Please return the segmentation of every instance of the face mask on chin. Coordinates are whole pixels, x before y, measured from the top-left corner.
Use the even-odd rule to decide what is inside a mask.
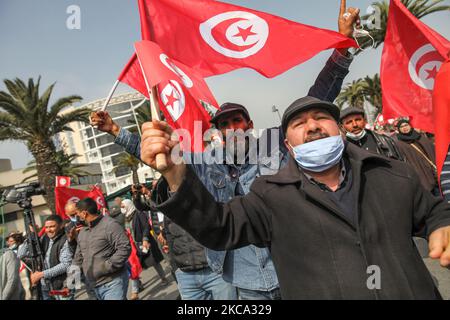
[[[339,163],[341,160],[345,146],[341,135],[324,138],[292,147],[295,158],[296,161],[301,168],[308,171],[320,173],[327,170]]]
[[[71,222],[77,223],[78,221],[78,217],[76,216],[71,216],[69,217]]]
[[[346,135],[349,138],[355,141],[358,141],[365,137],[367,133],[365,129],[363,129],[360,133],[356,134],[350,133],[352,132],[347,132]]]

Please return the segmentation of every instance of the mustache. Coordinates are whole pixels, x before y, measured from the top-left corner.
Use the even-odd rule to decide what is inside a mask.
[[[313,132],[315,133],[310,133],[306,136],[305,141],[305,143],[311,142],[317,140],[327,138],[329,137],[329,134],[322,132]]]

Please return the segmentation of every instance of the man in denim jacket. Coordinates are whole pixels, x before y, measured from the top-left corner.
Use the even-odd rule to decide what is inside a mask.
[[[256,148],[261,148],[268,152],[268,157],[258,157],[256,162],[246,161],[242,164],[236,164],[231,161],[224,161],[220,163],[211,160],[208,155],[184,155],[185,160],[193,169],[211,194],[220,202],[226,202],[235,196],[247,194],[255,178],[261,175],[274,174],[287,163],[288,153],[283,143],[275,143],[278,135],[279,141],[284,141],[282,131],[277,129],[267,130],[266,135],[256,143]],[[240,249],[229,251],[214,251],[205,248],[209,264],[213,271],[223,275],[224,280],[230,283],[237,288],[240,299],[280,299],[278,280],[269,250],[251,245]],[[335,100],[341,89],[344,78],[348,73],[348,69],[353,58],[348,53],[346,49],[335,50],[307,95],[331,102]],[[245,132],[254,127],[246,108],[236,103],[226,103],[221,107],[212,121],[215,126],[225,134],[226,129],[241,129]],[[118,126],[111,119],[106,113],[97,112],[97,118],[103,122],[99,129],[108,132],[116,137],[115,143],[123,146],[128,153],[140,158],[140,137]],[[350,37],[353,32],[353,24],[359,21],[359,9],[348,8],[350,15],[339,19],[339,31],[343,34]],[[248,153],[253,149],[251,144]]]

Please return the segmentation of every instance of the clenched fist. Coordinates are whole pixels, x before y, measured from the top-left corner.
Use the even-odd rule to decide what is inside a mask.
[[[98,111],[96,112],[91,112],[90,117],[90,122],[91,126],[96,127],[98,131],[106,132],[115,136],[119,135],[120,128],[112,119],[110,115],[107,112],[103,111]]]
[[[173,130],[166,122],[155,120],[151,122],[144,123],[142,127],[141,152],[141,160],[152,168],[159,171],[166,179],[169,184],[169,186],[172,191],[176,191],[184,176],[185,168],[184,163],[175,165],[171,155],[172,149],[179,143],[175,137],[173,137]],[[157,155],[165,155],[166,163],[164,170],[158,169],[157,162]]]

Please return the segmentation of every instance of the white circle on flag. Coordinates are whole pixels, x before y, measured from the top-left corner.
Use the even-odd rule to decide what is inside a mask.
[[[67,180],[64,178],[60,178],[59,183],[62,185],[66,185],[67,184]]]
[[[161,100],[165,106],[172,117],[173,121],[177,121],[183,113],[185,109],[185,98],[183,90],[178,82],[174,80],[170,80],[170,81],[164,88],[160,93]]]
[[[186,73],[173,63],[170,59],[166,54],[161,54],[160,57],[161,62],[170,70],[180,77],[180,78],[184,85],[188,88],[192,88],[193,86],[193,82]]]
[[[409,74],[414,83],[426,90],[433,90],[435,81],[435,77],[430,76],[430,71],[438,71],[442,65],[442,61],[434,60],[428,61],[418,66],[419,61],[426,55],[430,53],[437,51],[430,43],[419,48],[412,56],[409,62]]]
[[[269,34],[269,25],[265,20],[252,13],[243,11],[232,11],[217,15],[200,24],[199,30],[202,37],[208,45],[212,47],[216,51],[228,57],[242,59],[249,57],[259,52],[266,44]],[[214,28],[220,24],[227,21],[235,21],[226,28],[223,40],[227,41],[231,44],[240,47],[246,48],[241,51],[228,48],[222,45],[214,38],[213,33]],[[239,19],[238,22],[234,20]]]
[[[68,200],[66,204],[71,203],[76,203],[80,201],[80,198],[73,196],[75,197],[72,197]]]
[[[102,199],[102,197],[98,196],[96,199],[97,204],[101,206],[102,207],[104,207],[104,203]]]

